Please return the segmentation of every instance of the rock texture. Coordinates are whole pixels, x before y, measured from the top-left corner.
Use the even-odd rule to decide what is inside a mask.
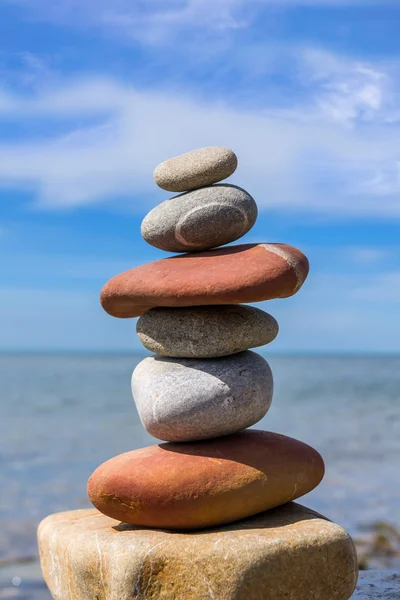
[[[158,306],[180,307],[185,306],[249,303],[271,299],[289,297],[298,291],[307,277],[309,267],[307,259],[301,251],[285,244],[251,244],[232,246],[206,252],[200,252],[169,258],[154,262],[129,270],[111,279],[103,288],[101,294],[101,304],[106,311],[113,316],[122,318],[139,316],[149,309]]]
[[[234,152],[224,147],[211,146],[189,152],[167,160],[160,164],[154,171],[154,179],[158,186],[168,191],[177,192],[182,192],[206,186],[223,180],[233,174],[237,167],[238,161]]]
[[[140,449],[117,456],[102,464],[91,476],[88,483],[88,494],[93,505],[106,515],[124,522],[142,526],[170,529],[197,529],[228,523],[291,501],[309,492],[321,482],[324,472],[324,463],[318,452],[304,443],[279,434],[253,430],[247,430],[240,433],[212,440],[182,444],[167,443]]]
[[[257,217],[257,206],[253,198],[244,190],[236,186],[219,184],[202,188],[174,197],[160,204],[150,211],[144,219],[141,226],[141,233],[145,241],[156,247],[169,252],[184,252],[205,250],[232,242],[246,234],[253,226]]]
[[[207,306],[179,308],[152,308],[139,318],[136,328],[139,339],[148,350],[162,356],[196,358],[213,358],[232,354],[268,344],[274,340],[278,332],[278,324],[272,316],[261,310],[250,306],[238,305],[227,305],[223,306]]]
[[[210,359],[193,359],[149,357],[139,363],[132,375],[132,393],[142,422],[148,433],[161,440],[176,442],[199,440],[230,434],[254,425],[266,414],[271,404],[273,391],[273,380],[270,368],[266,360],[256,353],[248,351],[222,358]]]
[[[344,530],[311,510],[293,503],[225,527],[192,534],[166,532],[123,525],[91,509],[55,514],[42,521],[38,533],[42,568],[45,579],[55,600],[277,600],[349,600],[357,582],[357,564],[354,546],[350,538]]]

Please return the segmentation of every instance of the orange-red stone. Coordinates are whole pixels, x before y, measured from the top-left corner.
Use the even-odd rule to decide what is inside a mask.
[[[309,267],[307,258],[296,248],[282,244],[251,244],[226,247],[212,251],[187,254],[157,261],[127,271],[111,279],[103,288],[101,294],[101,304],[106,311],[113,316],[123,318],[139,316],[152,307],[161,306],[179,307],[186,306],[248,303],[291,296],[298,291],[307,276]]]
[[[88,482],[88,496],[97,509],[109,517],[134,525],[170,529],[196,529],[228,523],[286,503],[307,493],[319,484],[324,474],[324,463],[318,452],[304,443],[279,434],[253,430],[246,431],[218,439],[181,444],[177,443],[166,443],[122,454],[106,462],[95,470]]]

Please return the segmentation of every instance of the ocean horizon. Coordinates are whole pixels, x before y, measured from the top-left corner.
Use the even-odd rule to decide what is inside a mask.
[[[36,528],[41,519],[53,512],[91,507],[86,495],[86,482],[93,470],[108,458],[139,447],[159,443],[142,428],[131,394],[130,381],[132,370],[147,353],[134,350],[130,352],[64,351],[56,353],[48,351],[0,352],[1,419],[0,424],[0,482],[3,492],[0,506],[0,586],[15,593],[6,597],[31,600],[42,600],[50,598],[41,579],[36,542]],[[275,381],[274,398],[269,412],[255,427],[282,433],[306,442],[318,450],[326,462],[326,475],[320,486],[299,501],[343,526],[356,538],[375,523],[383,522],[398,530],[400,522],[398,463],[400,454],[399,424],[400,420],[400,355],[332,354],[281,354],[260,350],[270,363]]]

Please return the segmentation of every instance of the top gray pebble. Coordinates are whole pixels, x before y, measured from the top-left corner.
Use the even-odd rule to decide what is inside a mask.
[[[226,148],[217,146],[211,146],[192,151],[167,160],[158,165],[154,172],[154,178],[157,185],[164,190],[175,192],[182,192],[191,190],[216,183],[225,179],[234,173],[237,167],[238,161],[234,152]]]

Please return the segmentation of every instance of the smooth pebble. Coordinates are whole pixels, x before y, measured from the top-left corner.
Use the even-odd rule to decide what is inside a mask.
[[[273,391],[273,377],[267,361],[256,353],[249,351],[226,357],[214,359],[191,359],[156,357],[148,357],[139,363],[132,374],[132,393],[142,422],[148,433],[161,440],[174,441],[188,441],[205,439],[230,434],[255,424],[266,414],[271,404]]]
[[[309,492],[319,484],[324,474],[324,463],[318,452],[303,442],[277,433],[255,430],[247,430],[233,435],[206,441],[181,444],[164,443],[125,453],[108,460],[95,470],[88,482],[89,499],[100,512],[120,521],[140,526],[170,529],[193,529],[217,526],[235,521],[289,502]]]
[[[277,298],[283,298],[291,296],[299,290],[307,277],[309,266],[306,256],[299,250],[287,244],[257,244],[236,245],[208,251],[186,254],[149,263],[125,272],[114,277],[106,283],[102,290],[100,299],[104,310],[113,316],[123,318],[139,316],[149,309],[159,306],[179,307],[205,305],[250,303]]]
[[[216,146],[210,146],[186,153],[167,160],[158,165],[154,172],[154,179],[158,186],[168,191],[177,192],[182,192],[198,188],[221,181],[233,174],[237,167],[238,161],[235,153],[231,150],[224,147]]]
[[[148,350],[162,356],[190,358],[213,358],[233,354],[270,343],[274,340],[278,332],[278,323],[271,315],[255,307],[240,305],[216,305],[178,308],[152,308],[139,318],[136,328],[139,339]]]
[[[206,187],[183,194],[170,199],[155,207],[144,219],[141,226],[141,233],[145,241],[151,245],[169,252],[179,252],[200,251],[223,245],[234,241],[246,234],[253,226],[257,217],[257,207],[253,198],[244,190],[235,186],[222,184]]]

